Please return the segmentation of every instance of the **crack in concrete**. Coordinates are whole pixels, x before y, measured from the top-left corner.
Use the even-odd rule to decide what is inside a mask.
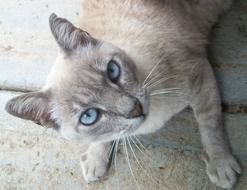
[[[247,113],[247,105],[239,104],[234,104],[230,105],[224,104],[222,105],[223,111],[223,112],[232,114],[241,113]]]

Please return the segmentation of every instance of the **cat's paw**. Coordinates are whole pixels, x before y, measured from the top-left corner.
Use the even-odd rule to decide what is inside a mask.
[[[237,177],[237,173],[239,174],[241,173],[241,169],[239,165],[235,159],[232,155],[228,154],[220,157],[214,158],[209,159],[204,157],[203,159],[206,164],[207,170],[207,174],[212,182],[213,183],[216,185],[226,189],[231,189],[234,185],[236,182]]]
[[[89,153],[84,153],[86,154],[82,155],[81,160],[80,162],[83,176],[86,182],[88,183],[99,180],[107,171],[108,170],[108,166],[109,160],[104,158],[105,157],[96,156]]]

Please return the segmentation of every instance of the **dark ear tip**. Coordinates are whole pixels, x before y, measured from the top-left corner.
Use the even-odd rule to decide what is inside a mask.
[[[11,99],[8,101],[7,102],[5,105],[5,111],[9,113],[10,114],[12,114],[12,109],[13,99]]]
[[[55,22],[53,21],[58,18],[56,14],[54,13],[52,13],[49,17],[49,22],[51,23]]]

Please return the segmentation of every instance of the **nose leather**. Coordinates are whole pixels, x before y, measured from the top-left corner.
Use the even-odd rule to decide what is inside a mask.
[[[139,100],[136,100],[132,110],[130,111],[127,117],[129,118],[133,118],[141,116],[143,113],[143,111],[141,103],[140,104]]]

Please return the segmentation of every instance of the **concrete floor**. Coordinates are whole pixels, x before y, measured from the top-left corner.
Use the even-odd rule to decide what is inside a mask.
[[[46,130],[30,122],[21,120],[8,115],[3,109],[7,100],[25,91],[39,89],[43,84],[55,58],[57,50],[56,44],[51,36],[48,25],[48,17],[51,12],[55,12],[59,15],[67,18],[76,24],[78,20],[80,5],[80,0],[51,1],[47,0],[38,1],[30,0],[11,0],[9,1],[0,1],[0,101],[0,190],[34,190],[38,189],[45,190],[125,190],[139,189],[146,190],[215,190],[220,189],[211,184],[206,175],[204,163],[200,160],[201,146],[197,124],[189,111],[182,112],[170,122],[167,128],[159,132],[142,138],[151,156],[147,158],[133,145],[138,158],[143,166],[139,166],[129,148],[130,161],[136,180],[131,174],[127,162],[124,157],[122,147],[119,151],[115,171],[113,163],[108,174],[102,181],[91,184],[85,184],[80,171],[79,158],[80,154],[85,151],[86,146],[63,140],[56,133],[49,129]],[[247,190],[247,138],[247,116],[246,112],[247,98],[247,0],[237,0],[233,8],[214,29],[210,51],[210,56],[216,72],[224,102],[227,106],[234,109],[233,114],[225,113],[226,128],[234,154],[236,155],[245,170],[234,189]]]

